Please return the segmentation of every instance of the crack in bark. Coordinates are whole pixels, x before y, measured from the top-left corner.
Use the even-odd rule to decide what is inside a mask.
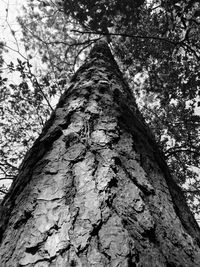
[[[144,194],[148,196],[151,195],[155,195],[155,190],[153,188],[149,188],[147,184],[145,185],[141,184],[139,180],[141,178],[132,175],[123,165],[123,163],[121,166],[123,170],[126,174],[128,178],[132,181],[133,181],[133,182]]]
[[[31,211],[24,211],[24,214],[20,217],[18,221],[14,223],[16,224],[13,225],[14,230],[15,229],[19,228],[23,225],[33,216]]]
[[[25,250],[25,252],[30,254],[35,255],[38,251],[40,247],[40,244],[36,244],[38,245],[31,247],[27,247]]]

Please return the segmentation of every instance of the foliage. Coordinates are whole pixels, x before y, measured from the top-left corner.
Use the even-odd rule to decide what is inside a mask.
[[[199,67],[200,47],[200,6],[198,1],[191,0],[181,1],[146,1],[142,0],[134,1],[128,0],[124,1],[86,0],[46,1],[28,1],[28,5],[24,9],[24,16],[18,19],[23,31],[23,39],[28,57],[25,62],[20,62],[16,68],[19,72],[21,63],[21,70],[22,80],[20,84],[12,88],[6,87],[5,94],[10,106],[6,111],[11,117],[10,121],[4,131],[4,136],[9,136],[4,143],[5,148],[14,142],[22,144],[25,139],[29,147],[35,136],[32,130],[28,131],[32,138],[27,138],[27,130],[31,127],[38,133],[43,122],[38,124],[40,116],[44,120],[48,116],[50,108],[47,102],[51,102],[54,97],[58,98],[65,89],[70,78],[82,61],[88,47],[100,38],[106,37],[117,59],[119,64],[134,92],[140,109],[144,117],[155,134],[157,142],[164,152],[170,168],[179,184],[183,185],[188,193],[189,200],[194,211],[199,213],[199,202],[194,200],[199,198],[199,189],[198,176],[192,167],[199,167],[199,149],[200,145],[199,134],[200,119],[197,111],[200,104],[200,71]],[[44,69],[34,72],[28,68],[30,63],[37,55]],[[17,115],[20,122],[15,127],[11,123]],[[11,137],[14,131],[18,136]],[[15,103],[20,103],[17,108],[15,108]],[[8,158],[11,159],[11,149]],[[2,159],[6,157],[4,152]],[[24,96],[23,90],[27,91]],[[8,169],[4,169],[7,174]]]
[[[45,103],[47,98],[45,92],[45,83],[39,83],[31,71],[31,65],[27,62],[23,62],[18,59],[18,63],[15,67],[13,63],[11,63],[6,67],[12,72],[18,72],[20,75],[20,81],[18,84],[10,83],[7,78],[3,78],[1,82],[1,92],[0,115],[1,126],[0,145],[0,180],[13,179],[17,173],[19,164],[23,158],[26,151],[29,150],[33,142],[40,132],[44,124],[50,113],[50,109],[49,102]],[[1,193],[6,189],[1,187]]]
[[[129,26],[130,20],[134,23],[137,23],[138,15],[138,10],[140,6],[144,3],[144,0],[139,0],[135,1],[129,0],[122,1],[118,0],[114,1],[108,1],[102,0],[104,1],[94,0],[83,0],[79,1],[75,0],[68,1],[64,1],[64,11],[66,15],[71,16],[82,25],[84,29],[94,30],[96,31],[100,30],[108,34],[108,28],[113,26],[117,24],[125,25]]]

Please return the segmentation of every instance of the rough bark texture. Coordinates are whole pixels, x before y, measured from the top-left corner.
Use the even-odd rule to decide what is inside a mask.
[[[190,267],[200,266],[200,252],[199,248],[200,232],[197,224],[187,206],[183,194],[170,175],[161,153],[157,149],[156,145],[137,108],[130,90],[124,81],[107,45],[103,42],[95,45],[87,61],[78,71],[72,80],[71,85],[62,97],[55,111],[46,125],[41,135],[25,158],[20,171],[1,207],[1,225],[0,267],[15,267],[20,266],[33,267],[62,267],[66,266],[119,267],[133,266],[142,267],[171,267],[175,266]]]

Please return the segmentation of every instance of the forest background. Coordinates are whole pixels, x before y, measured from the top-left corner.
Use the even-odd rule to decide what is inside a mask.
[[[66,88],[70,79],[82,62],[93,44],[102,38],[106,38],[115,57],[129,85],[133,91],[139,108],[152,131],[160,148],[163,152],[175,180],[183,189],[192,210],[198,219],[200,214],[200,186],[199,181],[200,163],[200,68],[199,64],[200,54],[200,6],[199,1],[192,0],[178,1],[156,1],[132,0],[120,1],[91,0],[47,1],[36,0],[18,1],[1,0],[4,6],[1,17],[2,32],[0,49],[1,53],[0,92],[0,177],[1,183],[0,192],[2,197],[7,191],[9,184],[17,174],[19,166],[25,154],[30,148],[56,105],[57,101]],[[18,4],[20,13],[16,12]],[[16,20],[10,21],[17,15]]]

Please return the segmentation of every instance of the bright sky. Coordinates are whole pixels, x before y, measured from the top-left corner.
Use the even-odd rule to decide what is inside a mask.
[[[9,48],[7,53],[4,53],[3,58],[7,64],[11,62],[15,63],[17,59],[21,57],[17,51],[21,51],[22,52],[24,51],[22,42],[20,44],[21,31],[20,27],[16,20],[16,17],[22,13],[22,5],[26,3],[26,0],[0,0],[0,41],[2,41],[6,43],[6,44]],[[5,71],[5,76],[9,76],[9,80],[14,80],[15,82],[18,78],[15,73],[11,74],[9,72],[9,74]],[[10,184],[10,180],[2,180],[1,182],[0,180],[0,185],[3,184],[7,186]]]
[[[9,52],[10,53],[5,54],[4,59],[8,60],[12,60],[19,55],[14,55],[18,53],[14,52],[12,53],[11,51],[12,49],[17,51],[17,50],[21,48],[21,43],[20,45],[19,41],[21,34],[21,30],[19,25],[16,20],[16,17],[22,13],[22,5],[26,3],[26,0],[0,0],[0,41],[4,41],[8,47],[12,48]]]
[[[9,52],[7,52],[3,54],[3,58],[6,64],[8,64],[12,61],[14,64],[17,63],[17,58],[22,59],[23,61],[23,57],[20,56],[20,52],[22,56],[25,55],[24,46],[22,42],[20,40],[22,36],[21,29],[21,28],[17,21],[17,16],[22,15],[23,11],[22,6],[26,4],[27,0],[0,0],[0,41],[4,42],[8,51]],[[18,78],[16,73],[13,72],[12,74],[4,70],[5,75],[10,81],[12,80],[16,82]]]

